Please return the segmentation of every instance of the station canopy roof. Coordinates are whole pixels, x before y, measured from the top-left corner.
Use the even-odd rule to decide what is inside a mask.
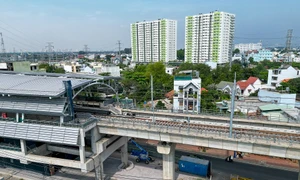
[[[59,77],[39,76],[19,74],[10,74],[0,73],[0,95],[1,95],[26,96],[49,97],[59,97],[65,93],[65,89],[63,81],[70,80],[72,85],[73,89],[83,86],[93,81],[92,79],[79,79],[64,77]]]
[[[35,97],[28,98],[28,97],[5,97],[0,96],[0,112],[9,112],[14,113],[18,112],[19,113],[32,114],[47,115],[60,116],[64,115],[64,111],[66,100],[66,98],[57,98],[51,99],[47,98]]]

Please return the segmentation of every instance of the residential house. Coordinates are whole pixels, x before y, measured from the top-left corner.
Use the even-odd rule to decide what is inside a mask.
[[[194,78],[191,76],[175,76],[174,79],[174,88],[173,105],[173,109],[174,111],[185,112],[191,111],[199,113],[200,109],[201,89],[201,78],[197,77],[198,78]]]
[[[231,92],[233,88],[234,83],[233,82],[221,81],[220,83],[216,85],[217,90],[222,91],[224,93],[232,94],[231,93]]]
[[[280,68],[276,69],[272,69],[268,70],[268,83],[267,83],[269,87],[274,89],[277,87],[279,87],[281,82],[285,79],[291,79],[300,77],[300,71],[299,69],[295,67],[295,68],[290,65],[282,65]]]
[[[237,82],[237,88],[236,86],[237,91],[237,95],[241,95],[245,97],[249,96],[252,92],[253,93],[261,88],[261,82],[258,78],[254,77],[249,77],[248,80],[242,80]]]

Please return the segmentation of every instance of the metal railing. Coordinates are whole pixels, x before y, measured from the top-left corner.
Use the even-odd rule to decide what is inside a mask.
[[[198,112],[195,110],[184,111],[181,109],[173,109],[169,110],[165,109],[160,109],[154,108],[154,112],[176,113],[180,114],[184,114],[189,115],[187,114],[193,115],[210,116],[221,117],[230,118],[230,113],[227,113],[219,110],[201,109],[200,113],[196,113]],[[267,116],[261,115],[250,115],[239,113],[240,114],[235,113],[234,116],[235,119],[242,119],[255,120],[270,121],[281,122],[296,123],[300,123],[300,122],[295,120],[291,118],[286,117],[283,115],[271,115]],[[137,110],[141,111],[152,112],[152,109],[148,107],[146,108],[131,108],[128,110]]]
[[[234,135],[231,137],[229,137],[229,129],[221,129],[219,128],[199,126],[200,127],[190,125],[190,123],[180,124],[181,123],[173,124],[160,124],[155,122],[149,121],[142,121],[138,119],[130,118],[102,117],[100,126],[109,126],[113,127],[140,130],[147,131],[151,131],[159,133],[178,134],[190,136],[197,136],[217,139],[232,140],[236,140],[244,142],[255,143],[272,144],[288,146],[298,146],[300,149],[300,138],[298,134],[292,135],[281,134],[277,132],[263,132],[259,130],[250,130],[248,131],[235,129],[232,134]]]
[[[4,118],[0,117],[0,121],[13,122],[18,123],[36,124],[44,125],[57,126],[67,127],[80,128],[84,128],[93,123],[95,123],[99,120],[95,118],[89,118],[83,123],[73,122],[73,121],[61,123],[60,124],[59,120],[54,121],[36,120],[28,119],[24,119],[22,123],[22,121],[18,122],[16,122],[16,119],[14,118]]]
[[[21,151],[21,148],[15,145],[4,143],[0,143],[0,149],[10,150],[17,151]]]

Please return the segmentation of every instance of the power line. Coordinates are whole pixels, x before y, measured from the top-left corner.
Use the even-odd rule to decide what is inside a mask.
[[[21,38],[26,41],[30,41],[33,42],[31,40],[18,35],[6,29],[7,28],[0,27],[2,29],[17,37],[20,38]],[[36,43],[35,45],[37,45]]]
[[[6,35],[5,37],[18,43],[21,44],[26,47],[30,46],[31,48],[29,49],[36,50],[37,50],[36,47],[33,46],[28,44],[23,43],[17,40]]]
[[[0,22],[11,28],[20,33],[24,35],[25,36],[29,36],[19,30],[4,22],[0,20]],[[36,40],[31,38],[33,40],[42,45],[43,43],[40,42]]]

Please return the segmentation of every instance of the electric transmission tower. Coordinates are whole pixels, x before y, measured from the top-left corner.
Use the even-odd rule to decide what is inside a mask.
[[[51,54],[53,51],[54,47],[53,44],[52,46],[53,42],[47,42],[48,45],[46,47],[46,51],[48,52],[49,66],[51,62]]]
[[[2,53],[5,53],[6,50],[5,49],[4,42],[2,34],[2,32],[0,32],[1,40],[1,45]]]
[[[123,62],[121,54],[121,44],[122,44],[120,40],[119,39],[117,43],[118,47],[118,55],[120,60],[120,64],[124,63]]]
[[[121,41],[119,39],[117,44],[118,46],[118,55],[121,55]]]
[[[291,54],[290,53],[291,49],[291,45],[292,37],[293,29],[289,29],[287,32],[286,41],[286,51],[288,55],[288,60],[286,61],[291,62]]]
[[[2,57],[4,58],[6,50],[5,51],[4,40],[3,39],[2,32],[0,32],[1,43],[1,47]]]
[[[84,45],[84,52],[87,54],[89,50],[88,45]]]

